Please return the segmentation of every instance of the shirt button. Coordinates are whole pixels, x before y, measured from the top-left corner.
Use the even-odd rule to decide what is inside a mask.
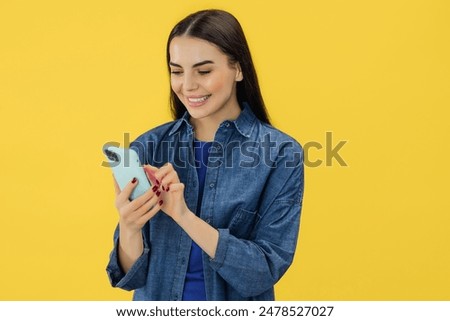
[[[214,188],[215,184],[213,183],[212,182],[209,186],[211,189]]]
[[[227,122],[225,125],[227,127],[231,126],[229,125],[231,124]]]
[[[182,264],[184,265],[186,261],[186,259],[184,257],[182,260]]]

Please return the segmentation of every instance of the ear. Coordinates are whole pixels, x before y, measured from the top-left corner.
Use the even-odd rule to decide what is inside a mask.
[[[238,82],[243,80],[243,75],[241,67],[238,61],[237,63],[236,61],[235,65],[236,73],[235,77],[235,81]]]

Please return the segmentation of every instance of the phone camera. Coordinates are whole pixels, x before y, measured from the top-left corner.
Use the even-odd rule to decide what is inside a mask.
[[[119,158],[117,154],[107,149],[105,149],[105,153],[109,160],[110,159],[112,161],[118,162],[119,160]]]

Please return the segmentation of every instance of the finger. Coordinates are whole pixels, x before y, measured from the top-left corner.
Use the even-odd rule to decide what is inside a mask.
[[[153,171],[157,171],[158,169],[158,167],[153,166],[149,164],[145,164],[144,167],[146,167],[152,170]]]
[[[149,221],[157,212],[161,210],[161,206],[160,202],[157,202],[150,210],[143,215],[137,220],[137,224],[142,225],[143,225]]]
[[[154,173],[156,178],[160,183],[164,177],[165,176],[169,173],[169,172],[174,171],[173,165],[170,163],[166,163],[165,165],[160,168]]]
[[[158,204],[159,200],[159,198],[155,195],[151,198],[139,208],[136,212],[138,217],[142,216],[144,215],[156,205]]]
[[[179,183],[179,181],[177,173],[174,171],[172,171],[169,173],[162,179],[161,184],[161,188],[165,191],[169,191],[169,187],[173,184],[175,183]]]
[[[186,186],[182,183],[172,183],[170,186],[170,193],[177,192],[181,192],[179,191],[183,192],[185,187]]]
[[[134,222],[136,221],[144,214],[153,206],[157,203],[159,197],[152,192],[150,193],[144,194],[140,196],[134,200],[125,205],[122,209],[124,214],[129,221]],[[150,194],[150,198],[147,199],[143,196],[146,196]]]
[[[132,192],[136,186],[137,186],[138,182],[137,178],[133,178],[124,188],[118,196],[117,198],[120,203],[124,202],[125,204],[128,200],[128,203]]]
[[[136,210],[138,209],[146,203],[150,199],[155,196],[155,192],[154,192],[151,187],[150,189],[146,191],[146,192],[135,199],[130,203],[131,209]]]
[[[167,188],[173,183],[179,183],[180,181],[178,175],[176,171],[171,163],[167,163],[162,167],[161,167],[157,174],[158,176],[158,174],[162,176],[160,179],[162,188],[162,190],[167,191]]]
[[[155,174],[155,172],[159,169],[150,165],[144,165],[144,170],[147,176],[147,177],[152,184],[153,185],[159,185],[159,181],[156,179]]]

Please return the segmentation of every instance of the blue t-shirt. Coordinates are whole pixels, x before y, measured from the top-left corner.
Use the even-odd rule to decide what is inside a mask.
[[[202,249],[193,241],[190,252],[189,262],[186,275],[182,299],[185,301],[206,301],[206,296],[203,270]],[[204,185],[207,168],[209,152],[209,148],[212,146],[212,142],[206,142],[195,140],[194,141],[195,161],[199,184],[199,191],[197,209],[197,215],[200,216]]]

